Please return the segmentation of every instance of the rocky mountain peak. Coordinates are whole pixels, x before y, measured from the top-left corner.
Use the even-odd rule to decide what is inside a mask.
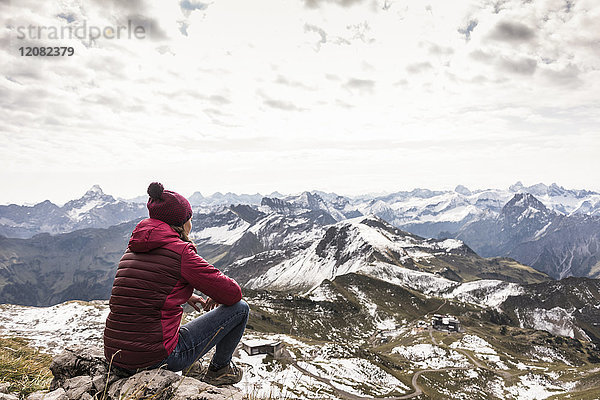
[[[294,207],[292,204],[284,200],[278,198],[264,197],[261,201],[261,206],[267,207],[274,211],[279,212],[285,212],[290,210]]]
[[[455,189],[453,190],[457,193],[467,196],[472,194],[472,192],[466,187],[462,185],[457,185]]]
[[[188,199],[191,205],[200,205],[205,198],[199,191],[195,191]]]
[[[301,207],[306,208],[312,210],[324,209],[324,202],[322,198],[318,194],[309,192],[310,191],[304,191],[301,195],[287,200],[291,202],[297,204]]]
[[[67,202],[63,207],[63,210],[70,214],[79,214],[92,208],[115,202],[116,201],[113,196],[105,194],[102,190],[99,185],[95,185],[87,191],[81,198]]]
[[[557,215],[557,214],[550,210],[540,201],[533,195],[529,193],[518,193],[503,207],[498,220],[503,227],[510,230],[512,239],[532,237],[541,232]]]
[[[86,193],[86,195],[104,195],[104,193],[100,186],[97,184],[95,185],[93,185]]]
[[[513,197],[503,208],[503,210],[516,209],[522,210],[530,207],[537,210],[545,212],[550,212],[550,210],[539,200],[531,193],[516,193]]]
[[[509,187],[509,191],[514,192],[520,192],[524,187],[523,183],[521,181],[517,181],[516,183],[510,186]]]
[[[555,184],[548,186],[542,183],[538,183],[527,187],[523,185],[524,184],[520,181],[517,182],[509,187],[509,191],[516,193],[530,193],[538,196],[542,196],[550,194],[551,190],[558,188],[564,190],[564,189],[559,187]]]
[[[66,206],[69,204],[78,203],[96,200],[100,201],[109,202],[114,202],[115,200],[113,196],[104,193],[99,185],[94,185],[79,199],[70,201],[64,205]]]

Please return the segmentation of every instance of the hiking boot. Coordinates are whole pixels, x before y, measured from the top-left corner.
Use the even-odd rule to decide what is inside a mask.
[[[239,368],[231,361],[229,365],[222,368],[218,370],[214,371],[209,367],[201,380],[211,385],[216,386],[232,385],[241,381],[243,375],[243,371]]]
[[[201,361],[197,361],[187,368],[183,370],[183,376],[194,378],[200,380],[203,378],[207,371],[207,368],[202,366]]]

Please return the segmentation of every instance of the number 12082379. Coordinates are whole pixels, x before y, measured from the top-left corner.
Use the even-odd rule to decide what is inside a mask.
[[[72,56],[76,53],[73,47],[20,47],[19,50],[21,56],[34,57],[43,57],[66,56]]]

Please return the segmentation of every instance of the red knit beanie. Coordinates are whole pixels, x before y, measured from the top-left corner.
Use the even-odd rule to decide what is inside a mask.
[[[188,200],[176,192],[165,190],[162,183],[154,182],[149,185],[147,192],[150,197],[147,203],[150,218],[157,219],[162,221],[170,225],[182,226],[188,220],[192,217],[192,209]]]

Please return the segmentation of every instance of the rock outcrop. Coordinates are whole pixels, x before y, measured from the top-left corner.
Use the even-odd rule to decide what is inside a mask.
[[[176,373],[162,369],[149,370],[141,372],[131,376],[108,364],[105,359],[101,349],[94,347],[76,347],[71,349],[67,349],[54,358],[50,367],[54,377],[50,392],[37,392],[28,396],[26,400],[134,400],[151,398],[157,400],[239,400],[243,398],[242,393],[233,387],[217,388],[193,378],[182,376]]]

